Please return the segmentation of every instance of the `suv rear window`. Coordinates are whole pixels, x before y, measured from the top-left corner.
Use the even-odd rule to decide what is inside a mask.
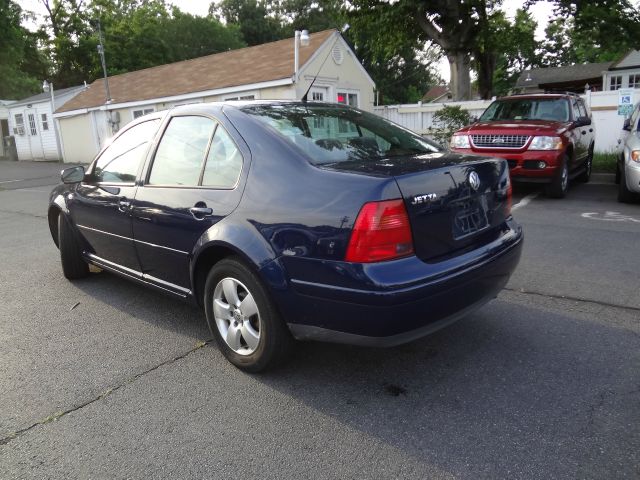
[[[439,146],[407,130],[393,124],[375,115],[351,108],[322,105],[288,105],[261,105],[242,108],[242,111],[267,124],[288,141],[305,152],[313,164],[324,165],[353,161],[375,161],[385,158],[438,152],[442,150]]]
[[[535,120],[556,121],[565,122],[569,121],[569,106],[567,101],[562,98],[543,99],[529,98],[524,98],[520,99],[499,100],[492,103],[485,111],[480,118],[481,121],[520,120]]]

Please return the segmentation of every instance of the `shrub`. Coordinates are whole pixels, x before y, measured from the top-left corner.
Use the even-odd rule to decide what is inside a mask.
[[[467,110],[463,110],[460,106],[445,106],[434,114],[433,129],[432,137],[433,137],[435,141],[448,148],[451,137],[457,130],[471,123],[471,118],[469,113]]]

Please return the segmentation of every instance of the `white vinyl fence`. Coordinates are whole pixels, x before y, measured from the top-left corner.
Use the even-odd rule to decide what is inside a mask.
[[[379,115],[414,131],[419,134],[429,136],[433,131],[433,122],[434,114],[446,105],[453,106],[459,106],[463,109],[469,111],[471,116],[480,116],[492,101],[478,100],[470,101],[439,103],[424,103],[382,106],[374,107],[374,112]],[[625,117],[617,115],[618,91],[589,92],[582,96],[592,113],[592,118],[596,129],[595,150],[599,152],[609,152],[617,149],[623,122]],[[640,101],[640,89],[634,89],[634,103]]]

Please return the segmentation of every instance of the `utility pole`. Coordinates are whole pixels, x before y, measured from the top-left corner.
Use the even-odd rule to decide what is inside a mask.
[[[110,93],[108,79],[105,56],[104,51],[104,43],[100,20],[98,18],[96,21],[98,29],[99,37],[99,44],[97,47],[98,52],[100,56],[104,75],[104,80],[106,95],[106,104],[110,103],[112,99]]]

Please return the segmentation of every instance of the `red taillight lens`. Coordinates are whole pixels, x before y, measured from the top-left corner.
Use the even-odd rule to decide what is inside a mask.
[[[356,219],[347,250],[345,261],[367,263],[394,259],[413,254],[413,241],[408,216],[402,199],[367,203],[363,206]]]

